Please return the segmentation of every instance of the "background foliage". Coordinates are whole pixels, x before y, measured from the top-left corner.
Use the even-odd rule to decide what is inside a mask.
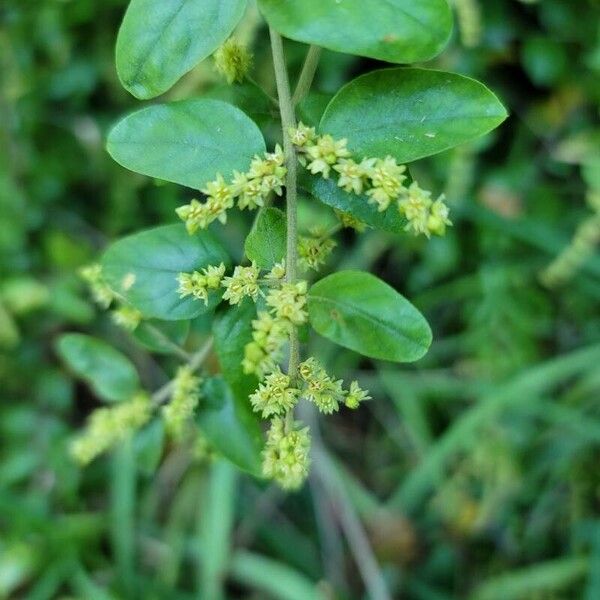
[[[328,418],[321,433],[327,449],[313,480],[301,493],[287,497],[218,461],[206,462],[164,442],[156,428],[81,472],[67,456],[68,443],[97,401],[86,386],[75,381],[60,361],[54,343],[59,333],[75,330],[96,335],[132,356],[147,388],[159,388],[176,359],[155,362],[93,305],[76,273],[114,237],[174,220],[174,208],[186,200],[183,188],[127,173],[104,151],[104,137],[118,116],[137,106],[120,86],[114,64],[114,46],[125,0],[41,0],[35,3],[7,0],[0,7],[0,385],[0,598],[159,598],[361,598],[369,569],[382,569],[395,597],[422,599],[599,598],[600,594],[599,444],[600,260],[592,242],[598,238],[598,217],[585,199],[599,190],[598,161],[600,82],[599,6],[592,0],[530,2],[455,0],[458,25],[447,50],[429,65],[475,77],[499,93],[512,117],[483,140],[414,164],[413,171],[427,188],[447,191],[455,224],[446,237],[429,242],[375,231],[344,237],[328,269],[370,269],[407,296],[431,322],[435,340],[426,358],[408,368],[367,361],[315,338],[311,351],[338,373],[356,373],[375,398],[359,413]],[[167,93],[168,99],[184,98],[199,90],[240,104],[276,140],[271,106],[247,87],[226,87],[206,60]],[[316,86],[323,96],[379,62],[325,51]],[[264,25],[249,19],[242,34],[254,42],[255,78],[269,90],[274,88]],[[219,236],[237,261],[249,224],[238,214]],[[365,561],[360,544],[341,535],[355,515],[361,518],[379,565]],[[557,274],[546,270],[584,223],[590,223]],[[287,44],[291,69],[299,70],[304,50],[300,44]],[[307,121],[322,101],[317,93],[301,105]],[[319,218],[318,207],[303,202],[300,214],[306,223]],[[192,337],[201,338],[207,326],[200,315],[193,323]],[[336,485],[333,503],[322,494],[323,480]]]

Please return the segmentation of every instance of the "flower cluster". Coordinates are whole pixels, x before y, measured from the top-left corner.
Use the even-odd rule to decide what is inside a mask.
[[[148,396],[144,393],[138,393],[130,400],[112,407],[98,409],[90,415],[86,428],[82,435],[73,441],[70,449],[72,457],[82,464],[87,464],[99,455],[130,435],[147,423],[151,416],[151,404]]]
[[[252,54],[248,51],[246,47],[236,42],[233,38],[229,38],[217,50],[213,56],[216,68],[226,79],[229,84],[238,83],[242,82],[252,65]]]
[[[291,332],[292,326],[288,320],[276,318],[264,311],[259,311],[257,319],[252,321],[253,340],[245,345],[244,358],[242,364],[243,369],[246,374],[253,373],[261,377],[273,371],[278,363],[283,357],[283,350]]]
[[[399,211],[407,220],[406,230],[416,234],[433,235],[444,235],[447,226],[452,223],[448,217],[449,212],[442,195],[433,202],[430,192],[423,190],[415,180],[408,187],[404,185],[407,178],[405,165],[399,165],[393,157],[377,158],[365,158],[358,162],[353,159],[347,147],[347,139],[336,140],[329,135],[318,136],[313,128],[300,123],[297,128],[290,129],[290,137],[300,155],[300,160],[312,174],[328,179],[333,169],[338,175],[337,185],[347,192],[358,195],[365,194],[368,203],[376,205],[378,212],[384,212],[394,203]]]
[[[295,283],[282,283],[280,287],[270,290],[266,298],[267,305],[269,306],[273,315],[279,319],[284,319],[297,326],[302,325],[306,322],[308,317],[306,307],[307,281],[300,281]]]
[[[353,229],[359,233],[364,232],[367,227],[367,225],[349,213],[335,209],[335,212],[341,224],[345,228],[349,228]]]
[[[253,409],[261,414],[263,418],[272,418],[263,455],[263,475],[275,480],[285,489],[296,489],[301,485],[308,473],[310,441],[307,428],[300,428],[299,422],[293,423],[289,420],[293,410],[301,397],[314,403],[323,414],[330,414],[338,410],[341,402],[349,408],[357,408],[361,402],[370,398],[367,392],[361,389],[356,381],[352,382],[349,390],[344,390],[342,381],[332,379],[316,359],[310,358],[299,365],[296,382],[289,374],[284,374],[278,365],[274,366],[272,372],[266,375],[250,398]]]
[[[303,325],[307,320],[306,303],[307,281],[300,281],[294,284],[281,282],[278,287],[271,289],[266,297],[266,302],[270,312],[259,311],[258,319],[253,322],[253,341],[246,344],[243,365],[245,373],[254,373],[261,377],[263,377],[274,369],[280,359],[283,348],[294,326]]]
[[[189,273],[181,273],[178,275],[179,291],[180,297],[184,298],[190,295],[197,299],[201,300],[208,304],[208,296],[209,290],[214,290],[219,288],[225,273],[225,266],[222,262],[219,266],[209,266],[200,272],[196,271]]]
[[[338,245],[335,241],[326,235],[315,235],[311,237],[305,236],[300,236],[298,244],[299,266],[304,270],[312,269],[318,271],[325,262],[333,250]]]
[[[184,433],[186,424],[189,422],[199,401],[199,387],[201,383],[201,379],[195,376],[189,366],[182,366],[178,370],[172,384],[172,390],[171,401],[163,407],[162,412],[163,419],[167,430],[173,437],[178,438]]]
[[[245,297],[250,296],[255,302],[260,292],[258,280],[259,276],[259,268],[253,263],[249,266],[236,266],[231,276],[225,276],[225,266],[222,262],[219,266],[209,266],[201,271],[195,271],[191,273],[179,273],[177,280],[179,284],[179,293],[181,298],[191,296],[208,304],[208,297],[209,291],[224,288],[223,299],[228,301],[232,305],[239,304]]]
[[[208,183],[202,193],[206,195],[204,203],[194,199],[188,204],[177,208],[176,212],[180,219],[185,222],[188,233],[193,234],[198,230],[207,228],[215,220],[226,223],[227,211],[234,206],[237,198],[238,208],[242,210],[247,209],[252,210],[264,205],[265,200],[272,192],[281,196],[287,170],[284,164],[284,154],[282,149],[278,144],[273,153],[265,153],[262,158],[257,155],[253,158],[248,173],[234,172],[233,180],[228,184],[221,174],[217,175],[214,181]]]
[[[298,489],[303,483],[308,475],[308,471],[310,463],[309,455],[310,447],[310,435],[307,427],[301,427],[299,423],[294,423],[291,430],[287,431],[284,418],[275,417],[271,423],[263,453],[262,471],[264,476],[277,482],[283,489],[290,490]]]
[[[299,390],[293,387],[292,388],[290,376],[281,372],[280,368],[276,366],[272,373],[268,374],[255,392],[250,397],[250,401],[255,411],[260,412],[263,418],[267,418],[278,415],[282,415],[295,406],[298,400]]]
[[[134,331],[138,326],[142,319],[142,314],[140,311],[129,305],[124,304],[112,311],[112,319],[115,324],[129,331]]]
[[[108,308],[115,299],[115,294],[105,281],[102,274],[102,265],[95,263],[90,265],[82,267],[79,271],[80,276],[88,285],[93,299],[97,304],[103,308]]]
[[[321,413],[330,414],[339,410],[339,405],[342,401],[349,408],[356,409],[362,401],[370,399],[368,392],[362,390],[356,381],[352,382],[349,391],[343,390],[343,381],[331,378],[322,366],[315,358],[311,357],[299,365],[299,373],[304,385],[300,395],[316,405]]]
[[[231,305],[239,304],[244,298],[250,296],[255,302],[258,297],[260,290],[258,282],[259,274],[259,269],[253,261],[250,266],[236,266],[232,275],[224,278],[221,285],[226,289],[222,299],[229,301]]]

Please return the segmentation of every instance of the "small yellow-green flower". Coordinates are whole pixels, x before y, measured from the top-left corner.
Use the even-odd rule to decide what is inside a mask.
[[[407,177],[403,174],[407,168],[403,165],[398,165],[393,157],[388,156],[384,159],[378,159],[370,169],[369,174],[371,180],[372,188],[366,192],[370,202],[377,204],[379,212],[381,212],[387,209],[392,201],[397,198],[403,189],[403,183]]]
[[[364,159],[360,164],[351,159],[342,159],[332,168],[339,173],[338,186],[348,193],[353,193],[359,195],[363,192],[370,172],[375,162],[375,159]]]
[[[232,186],[235,195],[238,196],[238,207],[241,210],[247,209],[252,210],[264,205],[265,193],[263,183],[261,178],[248,178],[247,174],[235,172]]]
[[[310,463],[309,453],[310,449],[310,435],[307,427],[303,427],[298,423],[294,423],[291,431],[286,432],[284,419],[278,417],[273,419],[267,435],[267,439],[263,453],[262,471],[264,476],[277,482],[285,490],[295,490],[301,487],[307,477]]]
[[[87,464],[99,455],[130,435],[148,422],[151,416],[151,403],[147,394],[140,392],[130,400],[109,408],[96,409],[89,417],[85,430],[79,437],[72,442],[70,450],[72,457],[81,464]]]
[[[163,407],[162,414],[165,425],[170,434],[176,437],[180,437],[183,433],[186,425],[190,420],[199,401],[199,387],[201,382],[200,378],[195,376],[189,366],[182,366],[178,370],[173,382],[171,401]]]
[[[325,370],[315,358],[311,357],[299,365],[299,374],[306,385],[301,392],[303,397],[314,403],[323,414],[331,414],[339,409],[339,404],[344,398],[344,393],[341,380],[334,380],[327,374]]]
[[[298,248],[299,264],[304,270],[311,269],[318,271],[321,266],[326,262],[329,256],[337,244],[334,240],[328,237],[314,237],[300,236],[298,244]]]
[[[429,232],[435,235],[441,236],[445,235],[446,227],[453,225],[449,218],[449,208],[444,202],[444,196],[442,195],[432,204],[427,224]]]
[[[314,127],[309,127],[300,122],[296,128],[292,127],[288,130],[292,144],[299,148],[304,148],[307,146],[312,145],[316,138],[317,137],[316,132]]]
[[[302,325],[307,321],[306,305],[307,281],[301,281],[296,283],[283,283],[279,289],[272,289],[267,296],[267,305],[273,309],[274,315],[278,318],[286,319],[295,325]]]
[[[255,302],[259,294],[260,290],[258,283],[259,270],[253,261],[250,266],[236,266],[232,276],[223,278],[221,286],[225,288],[223,299],[228,300],[231,305],[238,304],[242,301],[245,296],[250,296]]]
[[[129,331],[134,331],[138,326],[142,318],[142,313],[133,307],[128,305],[123,305],[112,312],[112,319],[117,325]]]
[[[278,366],[274,371],[266,376],[263,383],[259,384],[258,388],[250,397],[250,401],[254,410],[261,413],[262,417],[266,418],[277,415],[282,415],[295,406],[298,400],[299,390],[291,386],[291,380],[289,376],[281,372]]]
[[[351,228],[360,233],[364,232],[367,226],[366,224],[355,217],[351,214],[346,212],[335,209],[336,214],[338,217],[343,227],[347,228]]]
[[[115,299],[115,294],[105,281],[102,274],[102,266],[97,263],[80,268],[79,274],[84,281],[88,284],[92,297],[97,304],[103,308],[108,308]]]
[[[361,389],[357,381],[352,381],[348,392],[345,399],[345,406],[351,409],[357,409],[361,402],[371,399],[369,395],[368,391]]]
[[[428,224],[432,202],[430,192],[421,188],[415,180],[403,196],[398,203],[399,210],[406,218],[408,222],[404,230],[410,231],[416,235],[423,234],[429,237],[430,234]]]
[[[246,47],[237,42],[233,38],[229,38],[213,55],[216,69],[225,77],[229,84],[236,82],[242,82],[250,69],[252,64],[252,54],[248,51]]]
[[[315,144],[307,147],[306,152],[309,162],[307,167],[310,172],[315,175],[320,173],[324,179],[329,178],[330,172],[333,165],[340,159],[349,157],[350,153],[346,146],[348,141],[346,139],[336,140],[330,135],[327,134],[318,138]]]

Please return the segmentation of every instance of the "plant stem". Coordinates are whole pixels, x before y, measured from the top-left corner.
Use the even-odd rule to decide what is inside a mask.
[[[305,98],[312,84],[318,65],[321,53],[321,49],[319,46],[311,45],[307,53],[300,76],[297,83],[292,100],[293,107]]]
[[[270,33],[273,59],[282,125],[284,149],[287,170],[286,181],[287,248],[286,255],[286,282],[293,284],[297,279],[297,250],[298,242],[297,209],[297,161],[296,152],[289,135],[289,129],[296,127],[296,122],[289,81],[285,61],[282,38],[276,31],[270,28]],[[299,345],[297,328],[294,327],[290,335],[290,347],[288,372],[293,384],[299,364]],[[286,427],[288,431],[293,421],[293,412],[289,410],[286,419]]]

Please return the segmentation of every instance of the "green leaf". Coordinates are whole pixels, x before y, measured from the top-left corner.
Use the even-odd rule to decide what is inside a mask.
[[[246,171],[253,155],[265,151],[265,142],[257,125],[241,110],[220,100],[204,99],[192,99],[146,107],[127,116],[114,126],[108,135],[107,149],[114,160],[128,169],[149,176],[187,186],[199,190],[218,173],[229,179],[234,170]]]
[[[440,53],[449,38],[452,27],[452,15],[446,0],[420,0],[416,2],[408,0],[288,0],[259,0],[259,5],[265,17],[271,26],[285,36],[294,40],[324,47],[335,51],[369,57],[395,63],[408,63],[427,60]]]
[[[163,452],[165,441],[164,423],[162,419],[155,419],[141,430],[137,432],[133,440],[133,447],[135,455],[135,460],[137,468],[144,474],[149,476],[154,474],[160,462]]]
[[[98,397],[110,402],[116,402],[128,400],[140,388],[140,382],[136,369],[127,357],[106,343],[88,335],[71,333],[63,335],[59,338],[57,345],[58,353],[72,371],[89,385]]]
[[[189,296],[183,299],[179,297],[177,276],[181,272],[191,272],[211,265],[228,264],[229,258],[220,244],[210,232],[203,231],[193,236],[188,235],[183,224],[163,226],[140,232],[122,239],[110,246],[101,259],[103,274],[108,285],[147,317],[168,320],[181,320],[190,319],[209,311],[220,301],[219,291],[210,292],[208,304]]]
[[[144,347],[153,352],[161,354],[169,354],[173,353],[173,344],[179,346],[183,345],[188,335],[190,328],[190,323],[188,320],[170,321],[165,321],[154,319],[149,320],[143,320],[132,333],[133,337]]]
[[[354,271],[341,271],[328,276],[312,286],[308,295],[308,308],[310,323],[318,333],[340,345],[372,358],[400,362],[411,362],[419,359],[427,352],[432,340],[432,333],[426,320],[412,304],[390,286],[369,273]]]
[[[319,600],[323,598],[316,585],[302,574],[285,564],[260,555],[251,553],[243,550],[238,550],[232,558],[230,568],[231,575],[233,579],[249,587],[262,591],[279,600]]]
[[[247,298],[239,306],[229,307],[217,316],[213,325],[214,345],[223,377],[239,401],[247,404],[249,396],[258,386],[258,381],[255,376],[244,374],[242,367],[242,362],[244,358],[244,349],[246,344],[252,341],[252,320],[256,318],[256,308],[254,302]]]
[[[262,269],[271,269],[275,263],[279,262],[285,257],[286,249],[286,232],[287,230],[285,214],[280,210],[276,208],[266,208],[261,210],[252,228],[245,241],[245,253],[248,259],[255,262]]]
[[[197,414],[197,422],[200,428],[213,447],[225,457],[240,468],[256,476],[261,476],[261,452],[263,444],[261,429],[247,399],[243,402],[236,398],[222,377],[214,377],[205,382],[202,395],[205,400]]]
[[[246,6],[246,0],[131,0],[119,31],[116,47],[116,62],[118,75],[124,87],[139,99],[153,98],[167,91],[186,73],[220,46],[229,36],[242,17]]]
[[[244,82],[238,84],[230,85],[226,84],[212,88],[203,94],[203,98],[209,98],[219,100],[235,106],[241,110],[247,115],[260,127],[263,132],[272,125],[277,125],[280,119],[278,110],[272,101],[261,88],[254,84],[249,82]]]
[[[365,223],[375,228],[396,233],[404,232],[404,228],[407,222],[393,205],[387,210],[379,212],[375,204],[369,204],[369,198],[365,194],[359,195],[346,192],[337,185],[337,180],[333,178],[325,179],[307,174],[303,179],[302,184],[313,196],[322,202],[334,208],[351,214]]]
[[[439,71],[411,68],[396,68],[371,72],[357,78],[342,88],[327,107],[320,124],[320,131],[338,138],[347,138],[349,149],[360,157],[384,157],[390,154],[402,163],[408,162],[437,153],[483,135],[498,126],[507,116],[506,111],[495,95],[481,83],[461,75]]]

